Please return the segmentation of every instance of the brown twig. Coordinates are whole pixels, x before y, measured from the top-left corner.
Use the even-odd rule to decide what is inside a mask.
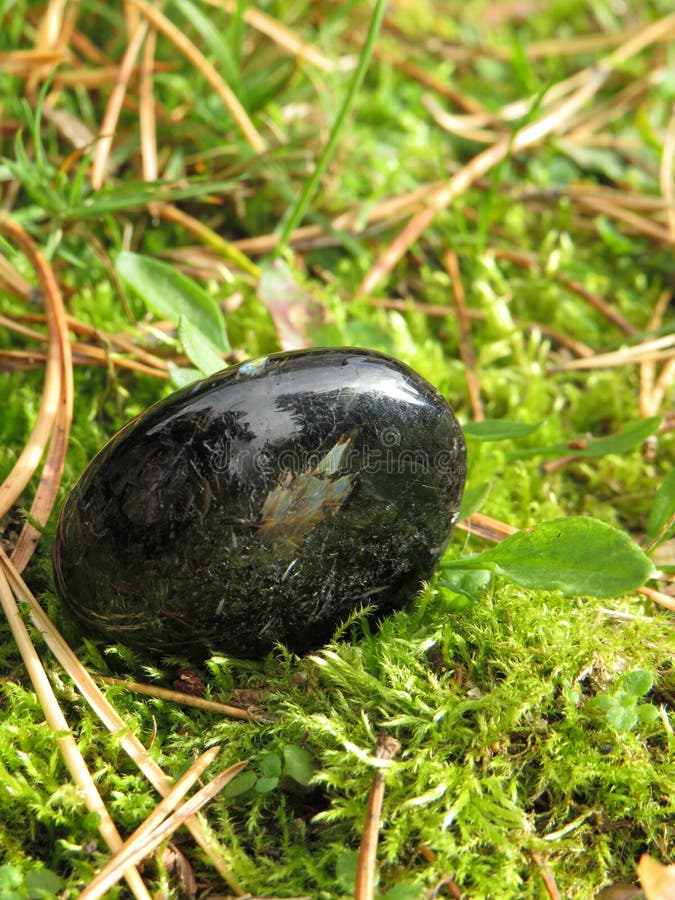
[[[31,518],[40,525],[45,525],[55,501],[63,469],[72,416],[73,390],[71,350],[64,306],[52,268],[24,229],[6,217],[1,217],[0,231],[20,247],[30,260],[38,277],[45,306],[49,339],[45,383],[38,420],[11,473],[0,488],[0,509],[6,512],[8,500],[15,502],[25,488],[43,455],[47,439],[51,437],[41,476],[30,510]],[[13,553],[16,567],[21,571],[30,558],[39,538],[39,532],[31,523],[25,523]]]
[[[156,41],[156,31],[151,29],[147,37],[141,63],[139,87],[139,120],[141,140],[141,149],[143,177],[146,182],[154,182],[158,175],[155,103],[153,89],[153,81]]]
[[[425,207],[414,214],[409,222],[379,258],[364,278],[358,290],[359,295],[371,293],[381,279],[385,277],[432,222],[436,214],[447,206],[480,178],[510,155],[534,146],[553,133],[563,133],[574,124],[576,114],[595,96],[613,69],[650,45],[671,35],[675,29],[675,14],[670,14],[652,23],[629,37],[627,41],[602,60],[600,64],[585,70],[551,88],[541,105],[546,111],[537,119],[521,128],[512,136],[503,137],[474,157],[446,183],[437,188],[427,197]],[[670,242],[669,234],[655,226],[647,231],[644,221],[638,223],[648,233]],[[546,105],[554,95],[558,104],[549,109]],[[614,209],[614,214],[632,216],[624,211]],[[566,94],[566,98],[558,102],[561,90]]]
[[[645,586],[638,589],[638,593],[644,596],[662,606],[674,612],[675,612],[675,599],[667,594]]]
[[[165,380],[169,378],[168,372],[133,360],[111,354],[100,348],[76,343],[71,345],[73,365],[87,366],[112,367],[122,368]],[[48,354],[44,351],[38,350],[20,351],[0,350],[0,360],[6,360],[12,364],[2,368],[12,370],[22,370],[43,367]]]
[[[31,641],[29,634],[21,616],[5,573],[0,565],[0,601],[48,724],[55,734],[55,739],[64,760],[83,797],[88,810],[99,816],[99,832],[112,851],[118,851],[123,843],[93,780],[56,698],[46,673]],[[138,872],[133,868],[125,867],[125,877],[134,894],[140,900],[150,900],[150,896]]]
[[[204,77],[220,97],[252,149],[257,153],[263,153],[266,149],[264,141],[241,104],[231,89],[224,81],[217,71],[192,41],[157,8],[144,0],[129,0],[141,10],[156,30],[164,34]]]
[[[48,338],[45,334],[36,331],[8,316],[0,315],[0,325],[8,330],[34,341],[43,342],[47,342]]]
[[[674,166],[675,152],[675,106],[674,106],[669,120],[664,139],[659,174],[660,187],[666,208],[666,214],[669,232],[675,237],[675,170]]]
[[[546,892],[551,900],[561,900],[561,896],[553,875],[550,869],[544,860],[542,854],[532,851],[530,855],[537,867],[541,876]]]
[[[261,272],[260,268],[247,257],[244,253],[196,218],[191,216],[172,204],[162,203],[156,205],[157,212],[161,218],[179,225],[206,245],[234,264],[257,280],[260,276]]]
[[[596,192],[590,192],[576,194],[580,204],[597,213],[606,215],[629,226],[637,233],[663,244],[670,246],[675,246],[675,234],[666,228],[654,223],[652,220],[624,208],[609,198],[601,196]]]
[[[639,399],[641,416],[646,417],[656,415],[660,407],[663,397],[656,392],[654,384],[656,376],[656,362],[653,358],[643,359],[640,365],[640,394]],[[647,332],[655,332],[660,328],[664,315],[672,298],[672,292],[667,288],[661,292],[651,313],[647,328]]]
[[[555,196],[568,197],[575,202],[588,195],[602,199],[621,209],[631,210],[646,213],[654,217],[659,216],[665,220],[666,207],[663,198],[649,194],[640,193],[623,187],[619,189],[603,185],[589,183],[575,184],[543,190],[528,188],[516,188],[512,195],[524,200],[538,196],[550,197]]]
[[[435,898],[439,897],[442,891],[447,891],[454,900],[463,900],[463,895],[459,886],[452,877],[444,877],[436,884],[430,896],[430,900],[435,900]]]
[[[213,701],[182,692],[157,686],[114,678],[101,676],[100,680],[106,684],[122,686],[129,691],[185,705],[210,711],[233,718],[249,721],[256,721],[256,717],[247,710]]]
[[[32,287],[30,283],[13,267],[5,257],[0,254],[0,283],[8,290],[20,299],[27,301],[31,295]]]
[[[45,380],[38,414],[28,439],[11,470],[0,487],[0,516],[6,514],[20,497],[39,465],[45,450],[55,420],[60,388],[60,379],[61,359],[57,341],[51,340],[46,358]],[[55,326],[52,318],[51,323],[52,332]]]
[[[471,338],[471,330],[459,265],[456,253],[450,249],[445,252],[444,260],[446,269],[450,277],[456,309],[456,315],[458,327],[459,351],[465,370],[465,375],[474,421],[482,421],[485,417],[480,392],[480,385],[476,371],[476,361]]]
[[[675,355],[675,333],[652,339],[615,351],[596,355],[590,358],[567,361],[555,367],[555,371],[564,371],[601,368],[622,367],[629,364],[639,363],[645,360],[654,360],[667,359]]]
[[[168,365],[166,360],[146,350],[137,344],[125,333],[111,334],[95,326],[90,325],[71,316],[66,316],[66,322],[71,333],[88,338],[106,350],[112,347],[120,351],[131,354],[144,364],[146,370],[158,370],[163,373],[168,372]],[[33,340],[43,343],[48,342],[48,337],[21,324],[27,322],[43,324],[46,320],[43,314],[23,314],[18,321],[11,317],[0,316],[0,323],[13,330]],[[72,346],[85,355],[94,349],[89,345],[77,342]]]
[[[101,47],[85,34],[75,29],[71,35],[71,44],[73,49],[82,57],[97,66],[106,66],[110,64],[108,56],[102,51]]]
[[[654,409],[658,411],[661,408],[666,392],[675,379],[675,355],[673,355],[663,365],[654,385],[652,395],[652,404]]]
[[[220,747],[216,746],[211,748],[198,757],[188,769],[175,783],[171,789],[162,799],[138,828],[132,834],[118,852],[122,851],[131,841],[135,841],[146,836],[151,833],[172,813],[219,753]],[[113,861],[111,860],[105,869],[109,868]],[[103,875],[104,870],[97,875]]]
[[[121,746],[160,795],[164,796],[171,790],[172,784],[168,778],[109,702],[50,620],[0,546],[0,566],[4,567],[5,573],[18,600],[28,604],[33,622],[41,633],[48,647],[76,685],[79,691],[106,728],[118,737]],[[198,817],[187,819],[186,826],[220,875],[240,897],[245,893],[229,868],[213,836],[209,835]]]
[[[480,513],[474,513],[466,519],[458,522],[456,527],[487,540],[498,542],[517,532],[517,528],[488,516]]]
[[[21,77],[27,78],[35,73],[36,67],[55,66],[64,61],[64,54],[59,51],[47,51],[27,50],[25,51],[13,51],[0,54],[0,71]]]
[[[550,112],[520,129],[513,136],[507,135],[477,155],[445,184],[433,193],[422,210],[416,213],[367,274],[358,289],[358,295],[370,294],[379,282],[396,264],[432,222],[438,212],[446,207],[477,180],[509,156],[539,143],[553,132],[564,129],[577,111],[595,95],[608,76],[608,70],[600,69],[592,72],[579,88]]]
[[[281,48],[301,61],[306,61],[323,71],[329,73],[335,71],[336,66],[332,61],[290,29],[277,20],[251,5],[244,8],[243,18],[246,23],[275,42]],[[234,14],[236,8],[234,3],[229,0],[206,0],[210,5],[220,7],[224,5],[230,14]]]
[[[475,120],[482,121],[487,119],[486,115],[474,116],[449,114],[433,96],[422,96],[422,103],[437,124],[446,131],[452,134],[459,135],[465,139],[479,143],[491,144],[504,134],[504,127],[497,130],[493,128],[479,127],[475,124]]]
[[[100,897],[121,878],[124,868],[136,864],[169,837],[179,827],[219,793],[247,765],[246,761],[233,765],[211,781],[181,806],[161,824],[148,833],[140,828],[124,845],[95,877],[80,895],[80,900],[96,900]]]
[[[374,899],[378,836],[384,796],[385,782],[383,771],[379,768],[375,770],[367,805],[365,821],[359,851],[355,885],[354,900],[370,900]],[[376,749],[375,758],[384,762],[392,759],[400,751],[400,743],[391,737],[386,735],[380,739]]]
[[[92,162],[91,179],[92,186],[96,191],[102,187],[104,180],[115,131],[131,75],[148,30],[148,23],[142,20],[135,29],[128,44],[120,66],[117,81],[113,90],[110,95],[99,133],[99,139]]]
[[[636,329],[625,318],[600,296],[590,291],[577,281],[565,278],[561,273],[555,273],[552,278],[570,291],[578,296],[620,330],[629,335],[636,334]],[[517,251],[501,249],[495,249],[494,253],[496,257],[505,259],[517,266],[531,270],[543,275],[546,271],[533,255]]]

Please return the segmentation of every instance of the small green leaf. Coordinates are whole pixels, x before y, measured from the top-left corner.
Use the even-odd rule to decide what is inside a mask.
[[[52,897],[62,890],[64,886],[64,880],[47,868],[36,868],[28,870],[24,877],[24,884],[29,896],[35,900],[46,899]]]
[[[478,485],[473,486],[465,490],[462,498],[459,515],[459,521],[467,518],[482,507],[489,494],[491,487],[491,482],[484,482]]]
[[[230,350],[223,317],[216,301],[194,281],[164,262],[139,254],[123,251],[116,257],[115,268],[124,284],[138,295],[154,313],[178,325],[182,316],[188,318],[197,330],[209,338],[216,348],[224,353]]]
[[[258,780],[258,776],[252,771],[242,773],[235,778],[223,789],[222,794],[231,799],[239,796],[247,792],[252,789]]]
[[[632,252],[633,245],[629,236],[621,232],[612,221],[604,216],[600,216],[595,219],[595,226],[600,236],[609,248],[618,256],[626,255]]]
[[[8,864],[0,866],[0,890],[3,898],[6,891],[13,889],[17,889],[21,887],[23,883],[23,876],[20,870]]]
[[[623,426],[621,431],[615,434],[599,438],[586,435],[577,436],[569,441],[555,444],[548,447],[531,448],[511,451],[507,457],[521,459],[539,456],[551,456],[556,457],[570,454],[580,458],[596,458],[609,454],[620,454],[628,452],[641,445],[648,437],[656,432],[660,426],[662,421],[658,416],[626,422]]]
[[[463,425],[464,435],[480,441],[495,441],[517,439],[533,433],[539,429],[542,423],[529,424],[498,419],[487,419],[480,421],[468,422]]]
[[[134,208],[144,208],[149,203],[165,200],[172,203],[201,197],[207,194],[227,193],[236,185],[231,181],[218,181],[200,178],[184,183],[183,187],[173,182],[156,182],[150,183],[133,181],[127,182],[116,182],[113,186],[94,193],[80,201],[74,197],[71,204],[60,212],[61,219],[79,222],[83,219],[98,217],[121,211],[127,213]]]
[[[338,885],[346,892],[352,893],[355,885],[358,862],[358,854],[356,851],[346,850],[339,854],[336,863],[336,880]]]
[[[528,532],[518,532],[487,551],[471,559],[471,568],[487,568],[486,563],[490,563],[496,572],[524,587],[549,590],[557,589],[568,595],[589,595],[605,598],[629,593],[644,584],[654,573],[653,564],[638,546],[624,533],[601,521],[588,517],[571,517],[544,522]],[[467,559],[461,561],[466,567]]]
[[[473,600],[478,600],[488,586],[492,577],[492,573],[486,569],[459,569],[457,570],[450,570],[444,573],[441,579],[441,584],[456,593],[461,594]]]
[[[613,704],[607,712],[607,718],[610,725],[618,731],[627,732],[633,729],[638,724],[638,715],[635,706],[628,707],[624,707],[619,704]]]
[[[318,767],[318,764],[313,754],[303,748],[296,745],[288,745],[283,749],[284,763],[284,773],[295,781],[302,785],[308,785],[313,777]]]
[[[179,320],[178,335],[186,354],[190,360],[200,371],[204,375],[208,376],[222,370],[226,365],[212,342],[203,332],[198,329],[188,317],[182,315]]]
[[[643,703],[638,705],[636,709],[639,723],[646,724],[656,721],[660,716],[659,708],[649,703]]]
[[[279,777],[270,776],[268,777],[264,777],[257,780],[254,787],[254,791],[258,793],[269,793],[277,788],[279,783]]]
[[[281,774],[282,768],[282,761],[279,754],[270,752],[264,755],[261,760],[259,765],[260,771],[264,776],[274,777],[278,778]]]
[[[639,669],[626,673],[621,680],[621,689],[634,697],[642,697],[650,691],[653,685],[653,679],[649,673]]]
[[[614,695],[613,700],[614,700],[614,704],[622,707],[626,709],[635,708],[637,704],[637,699],[635,695],[619,689]]]
[[[169,362],[169,376],[171,384],[175,388],[181,388],[193,383],[203,377],[201,370],[190,367],[181,367]]]
[[[388,890],[383,894],[378,894],[378,898],[382,900],[416,900],[427,893],[420,886],[416,886],[405,882],[400,882]]]
[[[647,535],[651,538],[655,538],[667,524],[675,515],[675,468],[666,475],[657,492],[654,501],[649,517],[647,527]]]
[[[604,712],[608,712],[611,707],[615,705],[615,701],[614,697],[610,694],[601,694],[592,701],[591,702],[599,709]]]

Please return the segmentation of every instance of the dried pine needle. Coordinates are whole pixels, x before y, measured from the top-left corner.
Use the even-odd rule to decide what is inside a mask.
[[[0,566],[0,601],[48,724],[52,730],[64,760],[89,810],[100,817],[99,832],[112,851],[117,851],[122,845],[122,839],[111,818],[79,749],[51,687],[48,677],[36,652],[17,606],[2,566]],[[149,900],[150,896],[136,869],[125,866],[124,874],[133,893],[140,900]]]

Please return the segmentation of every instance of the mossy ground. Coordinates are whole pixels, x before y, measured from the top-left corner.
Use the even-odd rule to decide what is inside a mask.
[[[427,897],[450,877],[469,899],[546,897],[539,865],[547,864],[565,898],[591,898],[604,884],[633,880],[641,852],[672,862],[675,811],[672,707],[675,688],[673,614],[639,596],[600,601],[525,590],[496,580],[476,601],[454,593],[439,575],[410,608],[374,628],[358,616],[336,643],[303,660],[278,652],[259,663],[212,658],[199,672],[209,696],[223,700],[250,691],[265,716],[253,726],[109,687],[108,697],[169,775],[176,778],[206,746],[222,744],[220,764],[246,759],[262,778],[269,755],[302,746],[318,766],[311,789],[285,778],[277,788],[215,799],[207,813],[240,883],[255,896],[349,897],[378,736],[383,729],[402,744],[389,767],[378,858],[380,891],[391,898]],[[594,515],[645,542],[645,528],[656,490],[675,462],[673,430],[662,432],[653,459],[639,450],[547,468],[518,450],[551,445],[586,433],[610,435],[641,414],[639,366],[555,372],[569,354],[539,324],[602,352],[620,348],[628,337],[568,284],[601,296],[635,329],[630,341],[673,330],[673,302],[654,329],[651,317],[660,296],[673,285],[672,246],[640,227],[645,221],[667,231],[667,218],[657,202],[664,188],[658,174],[674,95],[672,34],[620,65],[585,115],[581,129],[509,158],[444,209],[381,285],[374,300],[353,298],[363,277],[403,225],[386,217],[372,233],[325,228],[330,239],[296,251],[291,265],[325,319],[307,338],[317,344],[358,344],[389,352],[416,368],[450,399],[463,422],[472,417],[444,253],[451,247],[459,257],[485,416],[542,425],[520,441],[469,442],[469,486],[487,485],[482,512],[520,528],[565,515]],[[531,14],[491,2],[391,4],[372,65],[305,222],[326,225],[345,210],[358,209],[363,222],[376,204],[452,175],[484,146],[440,127],[429,112],[428,96],[457,114],[477,105],[495,117],[506,104],[543,93],[668,12],[669,4],[618,5],[574,1],[535,5]],[[235,91],[271,148],[256,158],[202,75],[160,34],[154,85],[161,171],[176,186],[196,185],[184,208],[229,240],[272,233],[306,181],[344,95],[347,74],[299,64],[243,20],[244,3],[232,15],[206,3],[176,2],[165,11],[204,51]],[[71,315],[108,333],[135,332],[105,263],[124,247],[194,265],[178,252],[196,239],[147,211],[158,190],[142,184],[138,130],[138,84],[134,79],[117,129],[108,184],[89,207],[88,169],[50,117],[38,117],[39,86],[0,66],[4,205],[44,249],[57,272]],[[0,861],[25,874],[42,865],[58,875],[67,897],[99,869],[108,856],[63,764],[7,627],[0,626]],[[99,446],[125,421],[170,390],[164,382],[111,366],[77,368],[75,413],[62,497]],[[89,710],[35,635],[61,703],[114,820],[126,835],[156,803],[154,792]],[[154,664],[123,648],[87,643],[64,618],[52,590],[49,559],[53,518],[26,575],[90,670],[170,685],[183,661]],[[364,4],[271,3],[263,8],[333,61],[358,56],[370,8]],[[3,352],[33,346],[6,327],[0,331],[0,477],[8,474],[37,414],[43,369],[17,369]],[[279,349],[277,331],[250,278],[211,259],[208,291],[226,304],[229,341],[243,358]],[[86,0],[62,33],[75,55],[61,69],[118,66],[129,37],[117,6]],[[649,672],[655,685],[645,699],[660,710],[658,719],[618,731],[593,699],[619,690],[622,676],[637,669]],[[60,82],[58,68],[49,71],[53,102],[97,135],[112,82]],[[0,48],[5,55],[33,47],[49,7],[15,0],[0,11]],[[194,867],[201,895],[228,893],[186,834],[175,839]],[[638,225],[588,204],[604,190],[633,199]],[[179,890],[163,866],[147,865],[148,883],[172,896]],[[448,553],[451,558],[481,550],[481,540],[458,531]],[[464,106],[422,84],[410,63],[453,90]],[[0,251],[31,280],[26,260],[2,239]],[[6,291],[0,298],[4,315],[24,314],[26,306]],[[534,264],[524,268],[513,261],[513,252],[531,254]],[[580,40],[589,35],[605,36],[605,47]],[[134,315],[144,317],[142,304],[128,296]],[[672,387],[659,411],[672,409]]]

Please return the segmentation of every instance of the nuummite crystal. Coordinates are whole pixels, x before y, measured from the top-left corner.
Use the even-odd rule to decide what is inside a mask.
[[[329,348],[278,353],[233,367],[179,391],[130,421],[94,458],[66,500],[58,524],[53,557],[58,592],[79,622],[114,640],[159,653],[199,656],[212,651],[246,657],[261,656],[279,642],[300,653],[319,647],[354,610],[370,604],[378,615],[404,606],[431,574],[449,539],[457,516],[465,479],[465,445],[460,426],[445,399],[419,375],[393,358],[366,349]]]

